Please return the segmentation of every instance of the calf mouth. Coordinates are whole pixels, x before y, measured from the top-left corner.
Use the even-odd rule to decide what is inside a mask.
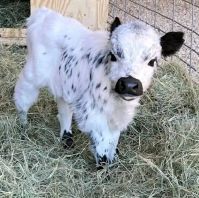
[[[120,97],[124,100],[129,101],[133,100],[139,96],[143,95],[143,87],[141,81],[137,79],[132,77],[133,76],[129,76],[127,77],[123,77],[118,80],[115,87],[115,92],[119,94]]]
[[[129,94],[119,94],[120,98],[126,101],[131,101],[137,98],[137,96],[133,96]]]

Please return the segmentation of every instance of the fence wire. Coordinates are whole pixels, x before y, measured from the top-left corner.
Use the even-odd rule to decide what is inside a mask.
[[[108,23],[110,24],[114,17],[117,16],[124,22],[129,21],[133,19],[137,19],[142,21],[152,26],[156,29],[162,34],[163,34],[169,31],[183,31],[185,34],[185,42],[182,48],[174,58],[182,64],[186,65],[190,73],[199,80],[199,0],[136,0],[110,0],[109,5],[109,16]]]

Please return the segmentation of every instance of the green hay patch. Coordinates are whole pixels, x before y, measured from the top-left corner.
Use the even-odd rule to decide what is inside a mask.
[[[1,0],[0,3],[0,27],[3,28],[9,28],[20,27],[25,26],[25,22],[26,18],[30,15],[30,1],[28,0]]]
[[[67,198],[110,197],[157,197],[163,198],[180,197],[199,197],[199,86],[193,83],[187,73],[179,66],[175,64],[170,64],[164,65],[160,68],[158,73],[149,92],[145,95],[141,102],[142,104],[135,119],[127,132],[122,134],[119,145],[120,153],[118,161],[110,169],[108,174],[106,170],[96,171],[94,159],[88,148],[89,144],[88,138],[79,132],[74,124],[73,125],[75,148],[67,150],[63,149],[59,141],[59,124],[56,117],[57,111],[56,104],[53,99],[46,90],[42,91],[39,101],[30,111],[29,116],[29,123],[26,128],[22,128],[19,124],[12,98],[13,90],[18,75],[24,64],[26,49],[15,47],[0,47],[0,97],[0,197],[62,197]]]

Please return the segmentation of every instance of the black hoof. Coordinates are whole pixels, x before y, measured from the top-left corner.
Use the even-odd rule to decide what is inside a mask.
[[[120,149],[116,148],[116,154],[119,155],[119,150]]]
[[[72,134],[68,132],[67,133],[65,129],[62,139],[64,148],[73,148],[74,146],[73,139],[72,138]]]
[[[99,170],[103,169],[103,166],[107,165],[109,163],[107,158],[106,155],[101,156],[103,157],[99,156],[98,159],[99,159],[98,162],[97,170]]]
[[[97,170],[101,170],[105,168],[104,167],[100,165],[98,165],[97,168]]]

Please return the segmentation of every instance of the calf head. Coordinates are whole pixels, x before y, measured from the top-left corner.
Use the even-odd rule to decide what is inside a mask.
[[[180,49],[184,42],[183,35],[185,35],[181,32],[169,32],[164,35],[161,38],[154,29],[150,26],[138,21],[122,24],[117,16],[111,26],[111,32],[110,36],[111,48],[110,56],[111,64],[109,75],[112,83],[113,88],[123,99],[128,100],[134,99],[135,97],[140,96],[146,91],[149,86],[151,82],[152,77],[157,66],[157,61],[163,56],[165,57],[173,55]]]

